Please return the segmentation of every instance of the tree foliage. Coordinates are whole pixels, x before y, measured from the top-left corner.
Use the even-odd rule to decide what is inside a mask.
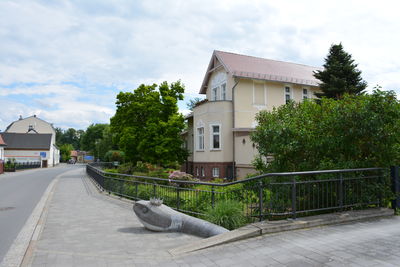
[[[71,157],[71,151],[74,150],[74,146],[73,148],[72,144],[62,144],[60,147],[61,161],[64,162],[68,161]]]
[[[325,59],[324,70],[319,70],[314,72],[314,76],[321,81],[320,87],[323,93],[316,93],[316,96],[321,97],[325,97],[337,99],[341,98],[345,93],[358,95],[362,93],[368,84],[361,78],[361,71],[357,69],[357,65],[352,58],[351,54],[345,52],[341,43],[336,45],[335,44],[330,47],[329,54]]]
[[[57,127],[56,129],[55,127],[56,135],[56,143],[59,147],[60,146],[64,144],[71,144],[75,150],[79,150],[80,146],[81,138],[85,131],[81,130],[77,130],[73,128],[68,128],[70,129],[64,130],[62,129]]]
[[[199,103],[204,100],[204,99],[197,97],[193,98],[195,99],[190,99],[189,102],[186,103],[187,108],[192,111],[193,111],[194,107]]]
[[[109,161],[106,156],[107,152],[118,149],[117,148],[117,147],[113,142],[113,135],[111,132],[110,126],[107,124],[103,129],[101,138],[96,140],[95,146],[93,151],[94,155],[98,156],[102,161]],[[117,161],[122,161],[120,160],[114,160]]]
[[[256,118],[259,124],[252,136],[252,140],[256,143],[260,154],[255,161],[256,168],[261,171],[300,171],[345,168],[376,167],[385,167],[399,164],[400,156],[400,104],[394,92],[376,90],[370,95],[344,95],[340,101],[324,98],[318,103],[311,101],[307,101],[300,103],[293,102],[275,109],[271,112],[265,111],[260,112]],[[264,158],[272,154],[274,159],[267,165]]]
[[[108,124],[91,124],[86,130],[81,139],[81,149],[85,151],[89,151],[95,153],[96,157],[97,155],[97,151],[96,147],[101,139],[103,138],[103,132],[106,127],[108,127]]]
[[[125,152],[127,159],[134,162],[141,161],[166,165],[176,161],[181,162],[186,158],[187,152],[182,147],[183,141],[180,134],[184,127],[184,119],[178,112],[177,100],[183,100],[184,86],[179,82],[169,84],[164,82],[158,86],[156,84],[150,85],[140,85],[137,89],[132,92],[122,92],[118,94],[116,103],[117,109],[115,116],[111,118],[111,130],[115,135],[115,140],[121,150]]]

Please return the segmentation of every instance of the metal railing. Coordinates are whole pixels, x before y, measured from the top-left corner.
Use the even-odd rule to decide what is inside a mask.
[[[21,162],[7,163],[8,162],[4,163],[4,171],[11,172],[15,172],[16,170],[29,169],[35,168],[39,168],[41,167],[41,163],[39,162]]]
[[[269,173],[247,179],[221,184],[215,183],[184,181],[142,176],[120,174],[102,171],[102,168],[108,166],[100,163],[87,164],[87,173],[107,192],[123,197],[135,200],[146,199],[153,197],[162,198],[165,204],[177,210],[194,215],[203,215],[206,209],[214,206],[219,202],[225,200],[234,200],[242,205],[246,216],[260,219],[273,219],[302,216],[325,212],[329,212],[357,208],[365,208],[382,206],[390,194],[390,177],[388,169],[380,168],[371,168],[317,171],[278,173]]]

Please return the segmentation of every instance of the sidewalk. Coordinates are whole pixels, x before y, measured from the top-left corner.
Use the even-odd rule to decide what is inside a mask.
[[[107,197],[98,193],[90,180],[86,176],[83,168],[61,177],[55,188],[54,193],[46,211],[42,231],[25,258],[23,265],[28,266],[139,266],[161,265],[164,261],[173,259],[168,250],[201,239],[196,237],[179,233],[156,233],[145,230],[132,211],[132,204]]]

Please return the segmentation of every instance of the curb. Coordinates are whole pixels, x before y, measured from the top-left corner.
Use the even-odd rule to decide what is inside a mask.
[[[273,233],[310,228],[328,225],[346,223],[357,221],[390,216],[394,216],[394,212],[392,209],[382,208],[375,209],[341,212],[336,213],[305,217],[295,220],[266,221],[250,224],[241,228],[225,233],[205,239],[183,246],[169,250],[169,253],[173,256],[177,256],[195,251],[220,245],[227,243]]]

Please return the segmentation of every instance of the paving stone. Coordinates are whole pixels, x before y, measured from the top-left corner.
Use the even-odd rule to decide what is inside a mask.
[[[80,176],[74,175],[62,177],[55,190],[42,233],[33,252],[32,266],[164,266],[309,266],[399,266],[400,258],[400,216],[374,220],[270,234],[193,252],[175,257],[167,252],[171,249],[199,240],[197,237],[176,233],[156,233],[145,230],[132,211],[130,204],[97,193],[81,169]]]

